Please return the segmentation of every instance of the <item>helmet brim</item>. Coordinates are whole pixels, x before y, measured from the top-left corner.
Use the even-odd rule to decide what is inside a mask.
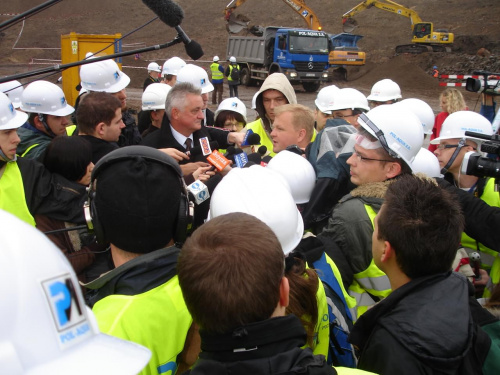
[[[24,124],[25,124],[28,119],[28,114],[20,111],[15,110],[16,114],[14,118],[10,119],[8,123],[6,124],[0,125],[0,130],[5,130],[16,129],[20,127]]]

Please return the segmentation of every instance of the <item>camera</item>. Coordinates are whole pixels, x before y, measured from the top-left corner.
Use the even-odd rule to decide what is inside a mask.
[[[474,71],[473,74],[476,75],[482,75],[484,79],[467,78],[466,83],[466,90],[470,92],[481,92],[488,95],[496,96],[500,96],[500,73],[494,73],[486,71]]]
[[[466,153],[461,165],[461,173],[468,175],[473,175],[479,177],[492,177],[500,179],[500,161],[495,160],[486,157],[482,157],[479,153],[471,151]],[[466,131],[464,135],[487,140],[481,144],[481,151],[483,152],[500,156],[500,136],[496,134],[488,136],[479,133]]]

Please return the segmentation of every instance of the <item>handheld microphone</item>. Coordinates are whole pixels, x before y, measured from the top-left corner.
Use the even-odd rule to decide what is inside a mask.
[[[196,146],[191,148],[191,150],[186,152],[187,155],[190,156],[195,156],[203,154],[203,152],[204,148],[200,145],[201,146]],[[217,141],[210,141],[209,144],[211,149],[218,149],[219,147],[219,145]]]
[[[478,280],[481,278],[480,269],[480,263],[481,257],[479,253],[477,252],[471,252],[469,256],[470,261],[471,261],[475,276],[475,279]]]
[[[157,15],[160,20],[169,26],[176,29],[178,36],[182,41],[184,43],[186,52],[191,59],[196,60],[203,56],[203,51],[200,45],[196,42],[190,39],[180,26],[181,23],[184,17],[184,12],[178,4],[170,0],[142,0],[145,5]]]
[[[247,139],[247,144],[250,145],[256,145],[260,144],[260,139],[261,141],[260,135],[255,133],[253,133],[249,135]],[[266,150],[267,152],[267,147]]]
[[[261,156],[262,157],[264,157],[266,155],[267,151],[267,147],[263,145],[259,147],[257,151]]]

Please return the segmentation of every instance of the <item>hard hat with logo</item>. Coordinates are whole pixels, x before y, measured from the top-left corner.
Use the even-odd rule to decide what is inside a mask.
[[[231,98],[224,99],[219,105],[214,115],[216,121],[218,114],[222,111],[230,111],[238,113],[243,116],[243,117],[246,123],[246,116],[247,112],[245,104],[239,99],[235,97],[231,97]]]
[[[2,298],[2,308],[0,308],[0,367],[5,374],[109,374],[113,373],[136,374],[147,364],[151,356],[149,350],[137,344],[100,333],[92,311],[86,307],[78,281],[71,265],[63,254],[44,234],[5,211],[0,210],[0,224],[4,231],[12,235],[1,235],[2,262],[0,262],[0,294]]]
[[[432,152],[425,148],[421,148],[417,154],[412,164],[412,169],[413,173],[423,173],[430,177],[442,177],[440,164],[436,156]]]
[[[416,98],[410,98],[402,100],[402,101],[394,104],[403,106],[414,113],[419,119],[421,123],[423,128],[424,134],[432,134],[432,130],[434,125],[435,116],[433,111],[431,107],[424,101]]]
[[[130,77],[121,71],[115,61],[110,59],[82,65],[80,68],[80,76],[82,88],[88,91],[115,93],[119,92],[127,87],[130,82]],[[88,53],[86,58],[92,58]]]
[[[210,204],[210,214],[211,218],[234,212],[241,212],[249,214],[259,219],[270,227],[276,235],[281,244],[285,255],[294,250],[302,238],[304,227],[303,221],[290,192],[289,186],[281,176],[272,170],[258,165],[247,168],[233,168],[222,180],[213,192]],[[236,191],[238,195],[237,199],[228,198],[233,197]],[[253,240],[249,237],[248,241]]]
[[[423,129],[419,119],[410,111],[399,106],[389,105],[382,105],[374,108],[365,114],[364,112],[358,118],[358,122],[362,128],[378,139],[382,147],[388,152],[391,157],[403,159],[410,168],[413,161],[423,144]]]
[[[287,182],[290,188],[292,196],[296,204],[300,204],[307,203],[309,200],[315,185],[316,175],[313,167],[309,161],[303,157],[293,152],[283,150],[274,156],[268,163],[267,167],[281,175]]]
[[[370,101],[374,101],[383,102],[391,100],[396,100],[401,98],[401,89],[397,83],[389,79],[384,79],[377,82],[372,86],[371,93],[367,98]]]
[[[46,114],[56,116],[65,116],[74,112],[74,108],[67,103],[63,91],[59,86],[47,81],[39,80],[31,83],[25,88],[22,95],[21,106],[20,108],[25,112],[32,113]]]
[[[0,93],[0,130],[6,130],[19,128],[21,126],[27,121],[28,117],[26,113],[15,110],[15,109],[10,99],[4,93]]]
[[[353,109],[358,109],[366,111],[369,111],[370,109],[367,98],[364,94],[357,90],[352,88],[343,88],[334,94],[334,102],[331,108],[332,111],[348,109],[355,110]]]
[[[1,83],[0,84],[0,92],[4,93],[8,96],[12,103],[14,107],[15,108],[19,108],[21,104],[21,99],[24,88],[20,82],[16,80],[15,80],[7,82]]]
[[[150,110],[165,109],[165,104],[167,95],[171,88],[169,85],[161,83],[153,83],[148,85],[142,95],[142,110]]]
[[[472,111],[457,111],[448,116],[443,123],[439,137],[434,139],[429,143],[434,144],[439,144],[441,140],[450,139],[458,139],[465,138],[473,141],[480,145],[484,140],[474,137],[465,135],[465,131],[469,131],[479,133],[483,135],[490,136],[493,134],[492,125],[484,116]]]
[[[152,71],[160,73],[162,70],[160,66],[155,62],[151,62],[150,64],[149,62],[147,69],[148,71]]]
[[[175,75],[177,76],[179,71],[186,65],[185,61],[178,57],[175,56],[165,61],[164,65],[163,63],[162,75]]]
[[[210,81],[207,72],[202,68],[196,65],[192,64],[187,64],[178,72],[177,77],[177,83],[186,82],[190,83],[202,90],[202,94],[210,92],[214,90],[214,87]]]
[[[220,60],[219,57],[220,56],[214,56],[213,59],[214,62],[218,62]]]
[[[233,56],[231,56],[229,60],[231,64],[232,63],[236,63],[236,58]]]
[[[315,103],[316,107],[322,112],[326,114],[331,114],[331,108],[334,103],[334,93],[341,89],[334,85],[330,85],[321,89],[318,93]]]

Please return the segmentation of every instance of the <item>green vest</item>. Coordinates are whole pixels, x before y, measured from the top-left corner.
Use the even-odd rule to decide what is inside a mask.
[[[5,167],[4,173],[0,178],[0,208],[16,216],[20,219],[33,226],[35,226],[35,221],[28,208],[26,201],[22,176],[18,166],[16,162],[8,162]]]
[[[223,74],[224,73],[219,70],[219,63],[215,63],[215,62],[210,65],[210,67],[212,76],[212,80],[223,80],[224,77]]]
[[[151,360],[140,374],[161,374],[172,375],[176,373],[177,367],[177,357],[183,350],[188,331],[192,323],[192,319],[185,304],[179,284],[177,275],[165,283],[144,293],[136,295],[110,295],[97,302],[93,308],[100,330],[104,333],[140,344],[150,349],[152,353]]]
[[[229,67],[229,74],[227,78],[228,78],[228,81],[233,81],[233,79],[231,77],[231,73],[233,69],[235,69],[239,70],[239,69],[238,65],[234,65],[230,64]]]
[[[259,145],[255,145],[254,148],[256,150],[262,145],[266,146],[267,150],[271,153],[269,155],[272,157],[276,155],[273,151],[272,153],[273,147],[273,143],[270,137],[266,131],[265,132],[264,126],[261,120],[262,119],[258,119],[254,121],[250,123],[249,123],[245,126],[245,130],[247,130],[251,129],[254,133],[259,134],[261,143]]]

